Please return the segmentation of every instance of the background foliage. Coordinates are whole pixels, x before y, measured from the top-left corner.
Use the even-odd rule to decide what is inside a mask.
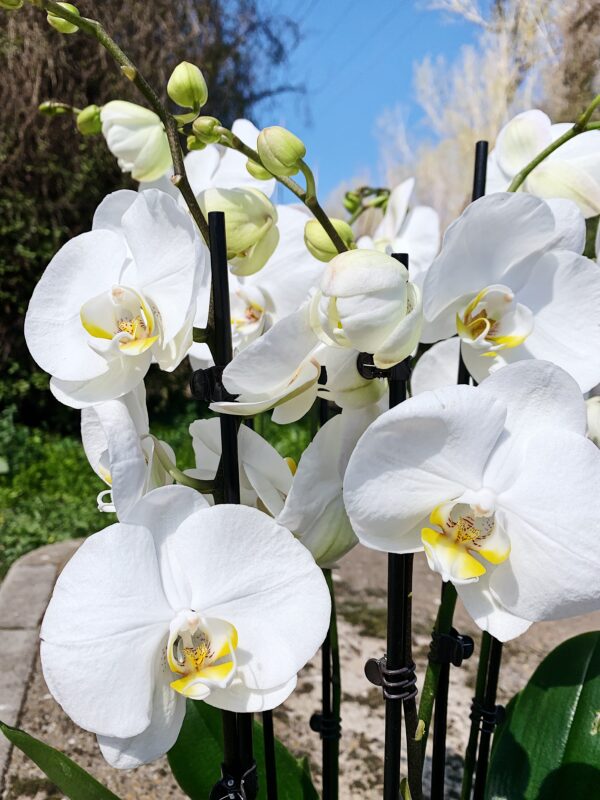
[[[47,426],[55,431],[75,431],[79,415],[56,404],[47,389],[48,379],[32,362],[23,339],[23,318],[33,287],[50,259],[65,240],[89,228],[94,210],[107,193],[131,184],[120,172],[101,137],[82,138],[76,131],[72,115],[48,119],[37,112],[38,103],[51,98],[81,107],[118,98],[140,102],[140,98],[101,47],[84,35],[61,36],[49,26],[37,8],[25,7],[17,13],[4,13],[0,33],[0,107],[4,109],[0,141],[0,368],[0,407],[15,403],[17,420]],[[255,114],[260,104],[293,87],[280,78],[287,56],[298,40],[298,27],[287,18],[266,16],[258,0],[183,0],[174,4],[171,0],[102,0],[77,2],[81,12],[99,19],[118,39],[154,86],[165,87],[172,68],[184,58],[202,66],[212,92],[205,113],[217,112],[225,125],[242,116]],[[159,383],[151,378],[149,387],[154,407],[165,407],[167,398],[182,398],[187,377],[183,372],[166,383],[164,372]]]

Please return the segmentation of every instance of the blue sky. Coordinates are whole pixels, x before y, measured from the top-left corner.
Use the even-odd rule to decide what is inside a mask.
[[[473,25],[437,12],[423,10],[423,4],[412,0],[262,0],[261,5],[275,13],[286,14],[299,22],[304,32],[304,40],[291,58],[290,79],[306,84],[307,98],[290,95],[278,98],[274,110],[260,114],[259,124],[283,124],[301,137],[308,148],[307,160],[318,172],[320,197],[325,198],[334,187],[366,168],[376,180],[379,157],[375,122],[385,109],[400,105],[405,109],[415,139],[426,134],[421,123],[422,115],[414,100],[413,81],[413,64],[427,55],[442,54],[451,59],[458,54],[462,45],[472,42],[477,32]]]

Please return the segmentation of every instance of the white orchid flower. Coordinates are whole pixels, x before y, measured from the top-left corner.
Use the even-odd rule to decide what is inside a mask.
[[[273,409],[272,420],[279,424],[285,424],[299,420],[312,406],[317,396],[317,383],[322,369],[314,354],[320,345],[308,321],[309,309],[308,304],[304,304],[299,310],[282,319],[265,334],[235,356],[223,373],[223,383],[228,393],[239,396],[235,401],[227,401],[210,404],[211,410],[236,415],[249,416]]]
[[[311,443],[302,455],[283,509],[275,520],[291,531],[313,555],[317,563],[324,568],[331,567],[358,543],[345,510],[342,494],[342,482],[350,456],[359,438],[377,415],[376,407],[372,405],[369,409],[357,410],[347,410],[331,419],[320,429]]]
[[[102,131],[110,151],[117,158],[119,166],[123,172],[130,172],[134,180],[145,182],[155,181],[163,176],[173,164],[166,133],[163,124],[157,114],[148,109],[127,101],[116,100],[109,102],[101,108],[100,114],[102,125]]]
[[[389,255],[393,253],[408,253],[410,257],[409,268],[410,280],[421,289],[426,271],[439,251],[440,241],[440,225],[438,213],[431,207],[419,205],[409,209],[409,203],[415,182],[414,178],[409,178],[394,188],[389,197],[387,207],[383,217],[372,236],[361,236],[357,242],[358,249],[379,250]]]
[[[329,622],[330,598],[323,576],[306,549],[290,533],[260,511],[243,506],[209,506],[198,492],[181,486],[168,486],[150,492],[133,509],[126,524],[118,523],[88,537],[60,575],[41,627],[41,660],[47,687],[77,725],[96,734],[104,757],[115,767],[132,768],[160,757],[175,744],[185,713],[185,698],[203,700],[212,706],[236,712],[254,712],[273,708],[285,700],[294,689],[298,670],[313,656],[325,636]]]
[[[308,252],[304,243],[304,227],[310,214],[303,206],[289,205],[277,205],[279,242],[273,254],[259,272],[245,277],[230,275],[229,280],[232,327],[232,341],[234,353],[241,351],[280,320],[297,310],[303,304],[311,289],[317,286],[325,266]],[[194,343],[190,351],[190,360],[194,369],[205,368],[213,363],[208,346]],[[209,291],[204,291],[198,299],[198,318],[206,318],[209,301]]]
[[[578,135],[558,148],[532,170],[520,188],[523,191],[544,198],[564,198],[574,201],[586,218],[600,214],[600,131],[589,131]],[[535,109],[518,114],[502,128],[488,162],[486,189],[488,193],[505,191],[518,173],[547,147],[572,127],[573,123],[552,124],[548,116],[540,110]]]
[[[133,391],[122,397],[82,409],[81,416],[81,432],[83,447],[89,462],[96,473],[110,488],[98,494],[98,507],[100,511],[116,512],[120,521],[126,521],[128,512],[142,496],[155,488],[173,483],[173,480],[156,456],[156,442],[150,435],[144,383],[140,383]],[[175,455],[171,447],[165,442],[159,441],[158,446],[162,447],[170,461],[175,464]]]
[[[35,289],[25,318],[25,336],[30,352],[40,367],[52,376],[50,386],[54,395],[66,405],[79,408],[119,397],[133,390],[143,379],[153,359],[165,370],[172,371],[185,356],[192,342],[192,326],[199,286],[208,279],[207,250],[196,233],[191,218],[180,209],[172,198],[156,190],[142,193],[118,192],[106,198],[97,211],[92,231],[78,236],[65,244],[53,258]]]
[[[276,179],[260,180],[253,177],[246,168],[247,157],[239,152],[221,145],[209,144],[202,150],[189,152],[184,159],[184,164],[191,188],[196,196],[208,189],[230,189],[251,188],[259,190],[269,198],[274,193]],[[256,150],[259,131],[248,119],[238,119],[233,124],[231,130],[243,143]],[[174,187],[168,174],[153,186],[180,198],[178,190]],[[139,188],[143,190],[147,187],[142,183]]]
[[[408,271],[404,265],[390,256],[375,250],[350,250],[335,256],[325,267],[320,289],[312,301],[311,322],[315,331],[326,344],[350,347],[356,350],[373,354],[375,365],[380,368],[388,368],[403,360],[415,349],[420,337],[422,320],[421,292],[408,278]]]
[[[241,504],[258,507],[276,517],[283,507],[285,498],[289,492],[292,484],[292,473],[288,462],[260,435],[245,425],[240,425],[238,433],[238,449]],[[219,418],[195,420],[188,429],[192,437],[196,463],[196,469],[186,471],[190,476],[206,480],[212,480],[217,472],[222,452]]]
[[[344,483],[344,501],[354,529],[361,542],[374,549],[401,553],[425,550],[430,567],[454,583],[469,613],[480,627],[503,641],[521,634],[533,620],[565,618],[600,608],[600,551],[598,544],[600,533],[600,452],[586,437],[585,404],[577,384],[565,372],[546,361],[512,365],[493,374],[478,387],[455,386],[417,396],[383,414],[363,435],[350,459]]]
[[[585,229],[582,218],[570,201],[552,201],[552,205],[530,195],[500,193],[484,197],[471,204],[447,230],[441,252],[428,271],[423,288],[425,323],[422,340],[431,343],[459,333],[463,358],[471,375],[480,383],[490,372],[510,362],[535,358],[553,361],[573,375],[585,392],[600,382],[600,363],[594,355],[600,350],[600,273],[596,264],[578,253],[583,250]]]
[[[457,384],[461,342],[456,336],[433,345],[425,352],[420,357],[412,371],[410,382],[411,396]]]

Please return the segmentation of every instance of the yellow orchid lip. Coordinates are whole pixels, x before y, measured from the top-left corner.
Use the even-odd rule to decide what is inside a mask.
[[[516,348],[524,342],[533,330],[533,315],[529,308],[517,303],[513,291],[506,286],[495,285],[486,287],[476,294],[461,313],[456,314],[456,327],[459,337],[479,348],[489,348],[481,354],[493,358],[501,350]]]
[[[119,349],[126,355],[139,355],[149,349],[160,338],[157,326],[156,314],[140,293],[128,287],[115,286],[110,290],[90,299],[80,308],[80,320],[87,333],[94,338],[112,340],[117,336]]]
[[[481,559],[495,565],[504,562],[510,555],[510,540],[497,522],[494,511],[490,509],[481,509],[473,499],[474,505],[458,500],[439,504],[431,513],[430,521],[437,529],[426,527],[421,530],[421,538],[426,555],[431,567],[442,574],[444,580],[451,580],[456,583],[466,583],[478,580],[487,570]]]
[[[227,621],[214,618],[206,618],[192,611],[184,611],[177,615],[171,626],[171,632],[167,647],[167,662],[172,672],[180,676],[171,682],[171,688],[187,697],[194,699],[203,699],[215,688],[225,688],[232,680],[236,672],[237,664],[235,651],[238,643],[237,629]]]

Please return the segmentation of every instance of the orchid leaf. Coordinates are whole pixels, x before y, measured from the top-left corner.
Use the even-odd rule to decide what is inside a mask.
[[[174,776],[185,793],[193,800],[206,800],[215,783],[220,779],[223,748],[223,738],[221,712],[205,703],[188,700],[186,714],[178,740],[167,755]],[[307,759],[297,760],[280,741],[276,740],[275,744],[279,800],[318,800],[318,795],[313,785]],[[257,765],[259,791],[257,800],[266,800],[266,780],[264,762],[264,747],[262,726],[255,720],[253,734],[254,755]]]
[[[523,800],[552,800],[559,797],[591,798],[596,796],[600,782],[600,632],[588,632],[575,637],[561,644],[543,660],[526,686],[509,706],[506,720],[497,732],[491,757],[485,800],[499,800],[503,798],[519,798]]]
[[[34,762],[65,796],[73,800],[120,800],[116,795],[100,783],[96,779],[63,753],[26,733],[22,730],[6,725],[0,721],[0,729],[13,745],[17,747]]]

